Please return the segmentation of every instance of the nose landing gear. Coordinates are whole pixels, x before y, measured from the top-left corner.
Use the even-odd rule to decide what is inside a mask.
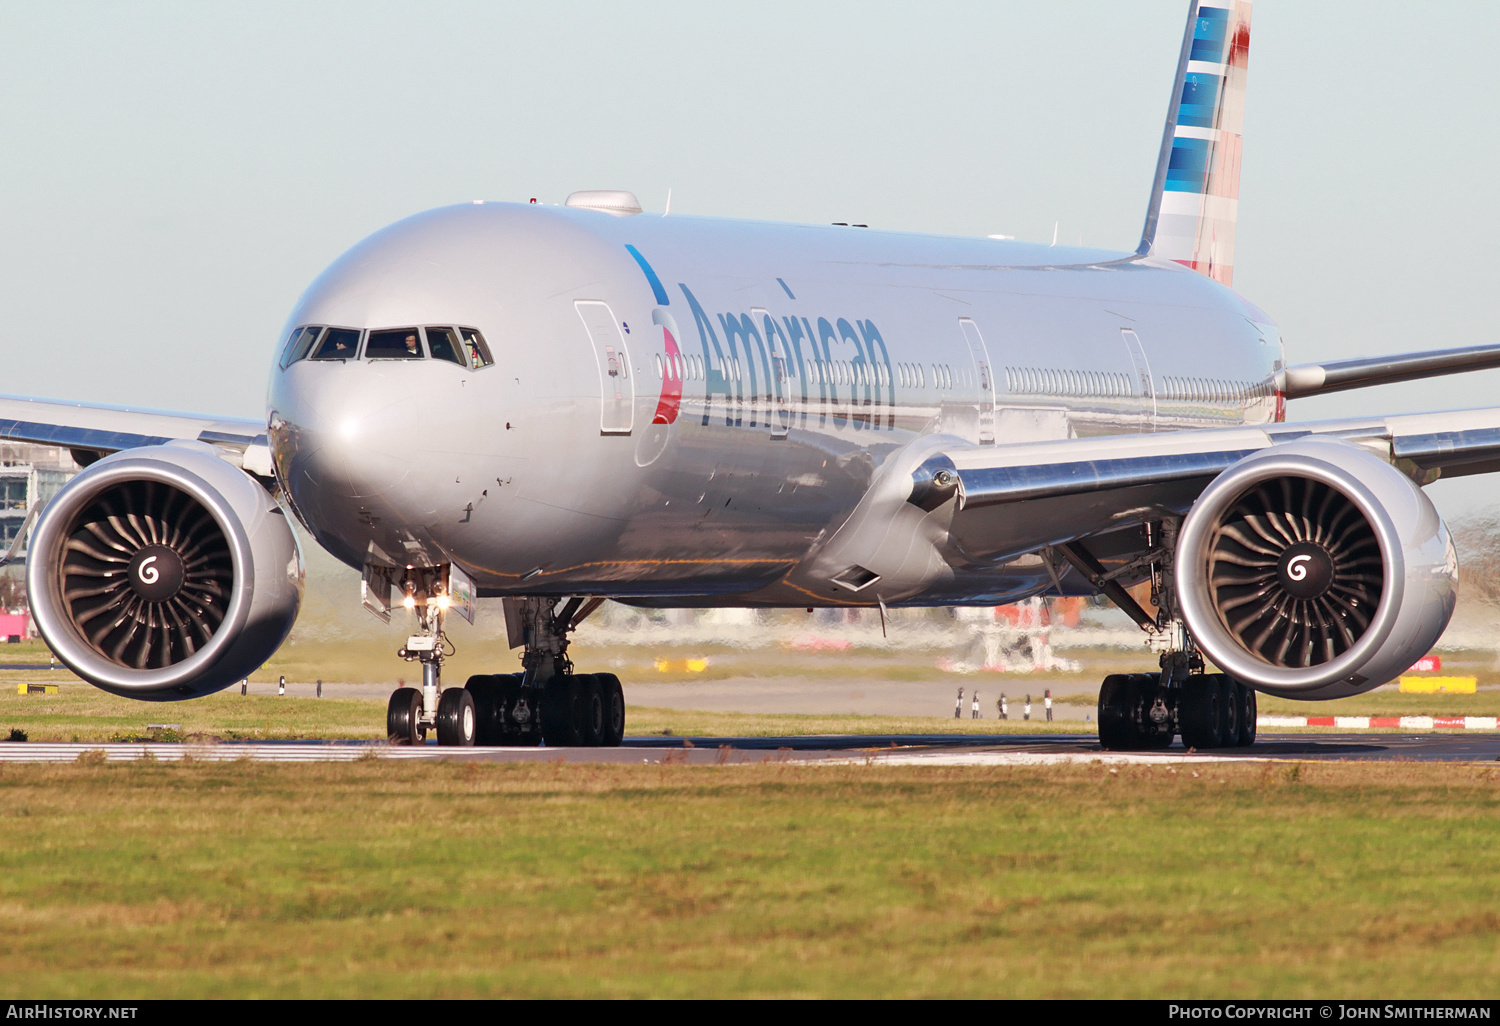
[[[505,599],[505,614],[511,647],[521,647],[523,672],[471,676],[463,688],[441,688],[441,663],[452,650],[441,628],[446,611],[439,584],[424,588],[420,570],[412,570],[403,585],[407,606],[418,614],[419,633],[412,635],[397,655],[422,663],[423,689],[404,687],[393,692],[388,706],[387,735],[393,744],[422,744],[433,730],[441,746],[533,746],[619,746],[624,736],[625,706],[622,685],[614,674],[576,674],[567,653],[570,633],[604,601],[594,597]]]
[[[464,689],[443,690],[441,684],[441,665],[453,649],[442,628],[450,604],[448,590],[449,566],[408,568],[402,581],[403,605],[415,613],[418,629],[397,653],[403,660],[420,662],[422,669],[422,688],[399,687],[389,699],[387,717],[387,736],[392,744],[412,745],[425,743],[428,731],[435,731],[440,745],[470,746],[475,743],[477,724],[473,699]],[[386,608],[388,621],[388,600],[382,599],[380,604]]]

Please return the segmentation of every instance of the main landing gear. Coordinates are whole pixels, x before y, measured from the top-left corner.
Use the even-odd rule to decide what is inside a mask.
[[[1174,687],[1162,685],[1158,673],[1114,674],[1103,680],[1098,703],[1098,722],[1101,745],[1108,750],[1168,749],[1176,735],[1181,735],[1184,746],[1201,750],[1252,745],[1256,735],[1257,702],[1255,690],[1222,674],[1193,673]]]
[[[511,647],[523,647],[523,672],[471,676],[463,687],[441,688],[441,661],[452,652],[441,627],[447,608],[439,585],[422,579],[422,570],[411,570],[403,584],[407,606],[417,611],[419,630],[398,653],[403,659],[422,662],[423,689],[404,687],[393,692],[388,705],[387,734],[393,744],[423,744],[429,731],[435,731],[439,746],[618,746],[623,739],[625,722],[624,692],[618,677],[611,673],[576,674],[567,655],[568,635],[604,601],[600,599],[525,598],[504,600]]]
[[[1146,525],[1147,553],[1115,571],[1108,571],[1079,543],[1070,543],[1055,550],[1137,622],[1149,636],[1148,645],[1159,654],[1160,673],[1113,674],[1103,680],[1098,699],[1098,729],[1101,746],[1109,750],[1166,749],[1179,734],[1185,747],[1201,750],[1252,745],[1256,738],[1257,704],[1255,690],[1221,673],[1206,673],[1204,661],[1179,615],[1172,562],[1179,520],[1164,520]],[[1156,617],[1150,616],[1118,582],[1117,578],[1149,568],[1153,602],[1157,607]]]

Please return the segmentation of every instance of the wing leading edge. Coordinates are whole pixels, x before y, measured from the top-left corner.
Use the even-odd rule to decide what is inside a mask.
[[[1266,448],[1311,436],[1336,439],[1375,453],[1424,485],[1439,479],[1500,471],[1500,407],[1475,410],[1081,439],[1003,446],[956,445],[931,456],[914,475],[910,503],[929,509],[957,497],[952,533],[959,554],[978,563],[1008,558],[1170,514],[1184,514],[1212,480],[1242,458]]]
[[[126,449],[184,439],[202,441],[218,447],[231,462],[237,463],[250,473],[269,478],[272,468],[263,422],[247,418],[233,418],[16,396],[0,396],[0,439],[67,447],[80,463],[87,464],[101,456]]]

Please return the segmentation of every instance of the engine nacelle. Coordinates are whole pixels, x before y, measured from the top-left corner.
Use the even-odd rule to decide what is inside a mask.
[[[261,666],[287,638],[300,607],[304,574],[300,550],[284,513],[260,485],[201,442],[180,441],[118,452],[88,467],[57,493],[37,523],[29,548],[27,583],[32,616],[51,649],[72,670],[101,689],[130,698],[163,701],[201,696],[228,687]]]
[[[1182,615],[1201,649],[1230,676],[1270,694],[1302,699],[1330,699],[1361,693],[1394,679],[1429,650],[1448,624],[1456,601],[1458,565],[1449,532],[1427,496],[1404,474],[1368,450],[1334,439],[1304,439],[1252,454],[1227,469],[1202,493],[1183,523],[1177,544],[1176,579]]]

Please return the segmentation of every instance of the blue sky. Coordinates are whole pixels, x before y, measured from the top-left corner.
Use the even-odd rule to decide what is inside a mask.
[[[274,338],[298,294],[329,261],[366,234],[419,209],[476,198],[559,202],[574,188],[630,188],[655,210],[673,189],[673,211],[1050,240],[1132,248],[1139,232],[1186,7],[1177,0],[1126,2],[857,4],[69,3],[0,3],[0,305],[8,338],[4,391],[258,416]],[[1490,342],[1499,131],[1490,54],[1500,29],[1500,7],[1259,1],[1254,12],[1235,286],[1280,321],[1294,361]],[[1298,418],[1494,404],[1500,370],[1455,379],[1393,386],[1293,404]],[[1431,492],[1446,512],[1462,512],[1500,496],[1487,482],[1440,484]]]

